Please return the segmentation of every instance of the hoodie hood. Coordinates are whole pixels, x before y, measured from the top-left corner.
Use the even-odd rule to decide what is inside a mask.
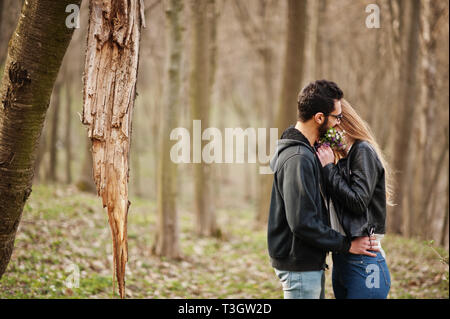
[[[310,149],[314,153],[313,149],[309,143],[308,139],[297,129],[292,125],[286,129],[281,135],[281,139],[277,140],[277,143],[275,153],[270,162],[270,167],[273,172],[277,172],[277,163],[280,153],[284,150],[292,146],[304,145]]]

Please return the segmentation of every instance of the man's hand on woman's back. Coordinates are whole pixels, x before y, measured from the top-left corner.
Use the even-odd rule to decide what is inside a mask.
[[[350,253],[354,254],[358,254],[367,255],[372,257],[376,257],[376,254],[369,252],[370,251],[380,251],[379,245],[379,241],[377,241],[375,236],[371,236],[373,237],[359,237],[355,239],[351,242],[351,246],[349,250]]]

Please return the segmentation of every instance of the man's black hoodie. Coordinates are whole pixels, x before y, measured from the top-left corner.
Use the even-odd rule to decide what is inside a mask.
[[[311,271],[325,269],[326,251],[343,252],[348,252],[351,244],[349,239],[330,228],[329,216],[325,204],[324,195],[321,191],[321,170],[320,163],[306,137],[292,125],[282,134],[281,139],[277,141],[277,148],[275,154],[270,163],[270,167],[274,173],[274,179],[272,191],[268,224],[268,248],[273,267],[280,270],[297,271]]]

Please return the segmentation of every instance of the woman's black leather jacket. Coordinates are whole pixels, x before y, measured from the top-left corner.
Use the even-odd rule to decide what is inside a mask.
[[[336,165],[332,163],[327,165],[323,168],[326,190],[334,205],[339,220],[348,237],[352,238],[355,237],[366,236],[373,233],[381,234],[385,234],[386,204],[385,175],[385,171],[381,162],[371,144],[365,141],[358,140],[355,141],[346,158],[340,159]]]

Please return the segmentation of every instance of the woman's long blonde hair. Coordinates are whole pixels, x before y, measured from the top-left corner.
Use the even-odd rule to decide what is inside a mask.
[[[357,113],[347,100],[341,98],[342,113],[343,117],[340,124],[338,125],[340,129],[345,131],[345,136],[349,137],[354,140],[364,140],[371,144],[374,148],[384,168],[385,172],[386,196],[386,201],[388,205],[393,206],[393,183],[391,169],[381,149],[376,141],[372,132],[369,126]],[[336,154],[339,159],[346,155],[343,151]]]

